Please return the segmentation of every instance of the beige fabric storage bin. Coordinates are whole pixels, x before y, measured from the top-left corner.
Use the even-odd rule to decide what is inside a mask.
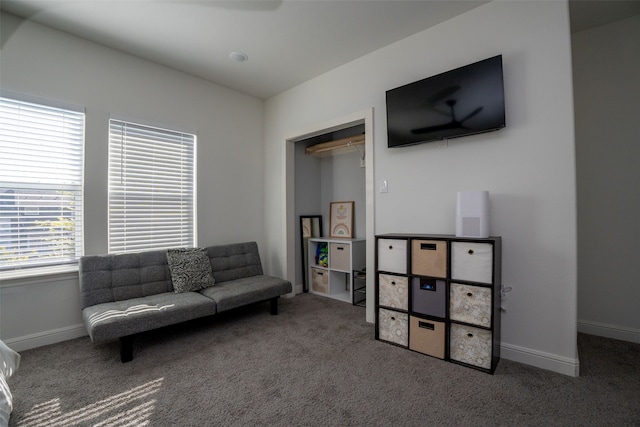
[[[311,268],[311,276],[312,274],[311,283],[311,288],[312,292],[327,294],[329,293],[329,271],[316,268]]]
[[[378,316],[378,325],[379,339],[395,343],[406,347],[408,344],[408,314],[380,308]]]
[[[454,283],[450,283],[450,304],[449,319],[491,328],[492,302],[492,289],[488,288],[469,285]]]
[[[488,284],[492,283],[493,273],[493,247],[490,243],[467,242],[452,242],[451,255],[451,278],[454,280],[461,280],[484,283]]]
[[[491,331],[463,325],[452,323],[450,327],[450,359],[487,369],[491,369],[492,355],[492,335]]]
[[[384,274],[379,274],[379,305],[404,310],[408,310],[408,279],[407,277]]]
[[[442,359],[445,359],[445,323],[423,319],[411,316],[409,328],[409,348],[418,352]]]
[[[397,239],[378,239],[378,265],[377,269],[380,271],[391,272],[402,274],[406,274],[407,270],[407,240]]]
[[[346,272],[350,272],[350,245],[341,243],[329,243],[329,267],[334,270],[340,270]]]
[[[412,274],[432,277],[443,278],[447,278],[447,242],[435,240],[412,240],[411,250],[412,268]]]

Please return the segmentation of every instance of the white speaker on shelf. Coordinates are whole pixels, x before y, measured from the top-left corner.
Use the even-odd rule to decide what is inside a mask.
[[[456,237],[486,238],[489,237],[489,191],[459,191],[457,195],[456,220]]]

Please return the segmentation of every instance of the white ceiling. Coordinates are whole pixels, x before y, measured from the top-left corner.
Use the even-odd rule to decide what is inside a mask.
[[[255,0],[209,1],[175,0],[0,0],[1,9],[20,16],[191,74],[256,97],[266,99],[343,64],[477,7],[488,2],[480,0],[463,1],[459,0]],[[574,30],[601,24],[603,19],[613,20],[639,12],[640,1],[572,1],[572,15],[580,18],[579,22],[571,22]],[[228,58],[231,51],[243,51],[250,58],[241,64]]]

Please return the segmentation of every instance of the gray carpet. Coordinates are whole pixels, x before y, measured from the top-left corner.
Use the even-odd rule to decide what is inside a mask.
[[[374,326],[365,322],[363,308],[305,293],[291,299],[280,299],[280,315],[270,316],[268,302],[138,336],[134,345],[134,361],[120,364],[117,342],[95,345],[86,337],[23,352],[20,369],[10,381],[16,402],[9,426],[126,426],[258,426],[325,426],[530,425],[640,425],[640,345],[579,334],[581,377],[573,378],[501,359],[493,376],[374,340]]]

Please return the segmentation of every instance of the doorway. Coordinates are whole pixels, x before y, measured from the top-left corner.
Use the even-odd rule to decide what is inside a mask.
[[[373,107],[347,116],[337,118],[294,132],[285,139],[285,213],[285,239],[286,267],[287,277],[296,278],[296,270],[301,268],[296,261],[296,254],[300,247],[296,243],[296,228],[297,224],[296,211],[295,182],[296,175],[295,148],[296,143],[325,134],[339,131],[356,126],[363,125],[365,134],[364,154],[365,176],[365,206],[366,270],[373,273],[374,269],[375,235],[374,228],[374,181],[373,136]],[[374,276],[368,273],[366,281],[367,296],[366,309],[366,322],[374,323]],[[294,281],[294,289],[298,289],[301,284]]]

